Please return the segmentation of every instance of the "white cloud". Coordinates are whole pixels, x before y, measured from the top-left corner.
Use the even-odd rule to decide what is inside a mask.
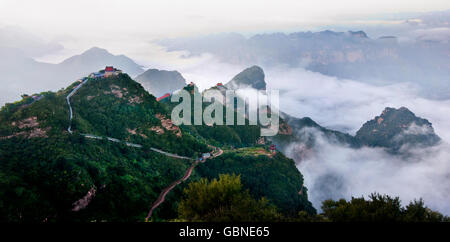
[[[362,124],[380,114],[385,107],[393,107],[397,108],[405,106],[418,116],[427,119],[432,123],[436,133],[446,141],[450,141],[450,107],[450,100],[431,100],[418,96],[418,87],[409,83],[404,83],[380,86],[373,85],[351,80],[339,79],[312,72],[299,68],[292,69],[280,68],[266,68],[265,71],[268,88],[279,89],[281,98],[281,110],[298,117],[308,116],[324,126],[355,134]]]
[[[313,129],[305,129],[303,135],[313,135],[318,137],[316,146],[308,151],[303,144],[293,144],[286,150],[289,157],[303,157],[302,161],[298,166],[305,179],[305,183],[309,190],[309,196],[316,208],[320,208],[321,202],[325,199],[331,198],[335,199],[344,198],[349,199],[353,196],[369,195],[372,191],[399,197],[406,204],[414,199],[423,198],[428,206],[446,214],[450,215],[450,148],[448,144],[450,137],[450,100],[431,100],[419,97],[417,87],[407,83],[383,86],[377,86],[350,80],[343,80],[304,70],[299,68],[295,69],[268,67],[264,68],[269,89],[280,89],[281,110],[298,117],[308,116],[322,125],[349,131],[353,134],[367,121],[380,114],[386,106],[397,107],[405,106],[417,115],[432,122],[436,132],[444,141],[437,146],[423,149],[410,150],[410,156],[395,156],[386,152],[380,148],[367,148],[355,149],[329,142]],[[190,69],[206,80],[211,80],[221,74],[228,76],[225,80],[241,71],[232,72],[235,68],[225,67],[222,72],[214,73],[208,64]],[[416,125],[409,128],[406,132],[423,133],[431,132],[429,127],[420,127]],[[214,68],[219,69],[220,63],[214,62]],[[214,84],[205,80],[205,84]]]
[[[131,0],[124,1],[118,0],[85,0],[71,1],[49,0],[34,1],[30,0],[2,0],[0,4],[0,24],[7,25],[18,25],[34,32],[49,40],[69,35],[83,41],[96,39],[96,46],[104,44],[122,36],[131,36],[142,41],[148,39],[185,36],[190,35],[201,35],[213,32],[227,32],[234,31],[251,33],[265,31],[283,31],[308,27],[309,29],[326,25],[335,25],[339,23],[348,24],[350,19],[353,23],[360,21],[367,23],[367,16],[396,12],[417,12],[441,10],[450,8],[450,3],[445,0],[428,1],[426,5],[420,0],[405,0],[392,2],[388,0],[366,1],[362,4],[357,0],[313,0],[304,1],[288,0],[268,1],[248,0],[244,1],[236,0],[221,1],[197,0],[186,1],[182,0],[149,1]],[[373,19],[368,19],[377,24]]]
[[[318,132],[311,131],[318,138],[314,153],[302,161],[298,166],[299,170],[303,173],[306,185],[309,189],[309,197],[316,208],[320,208],[321,202],[326,199],[335,199],[367,196],[373,192],[395,196],[399,196],[403,203],[405,205],[414,199],[423,198],[427,206],[446,214],[450,215],[450,206],[448,202],[450,198],[450,146],[444,143],[437,146],[413,151],[413,155],[406,157],[391,155],[379,148],[370,148],[354,149],[330,143]],[[288,150],[294,150],[295,144]]]
[[[418,29],[412,32],[411,35],[418,39],[425,41],[433,41],[445,43],[449,43],[448,42],[450,38],[450,28],[446,27],[438,27],[438,28]]]
[[[420,126],[415,123],[411,123],[410,125],[403,133],[407,135],[426,135],[431,134],[433,133],[433,129],[429,126],[428,125],[424,125]]]

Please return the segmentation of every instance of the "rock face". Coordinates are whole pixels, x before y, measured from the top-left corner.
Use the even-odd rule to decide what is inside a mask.
[[[299,163],[308,158],[315,155],[316,150],[315,148],[317,140],[322,138],[327,140],[329,143],[339,144],[353,148],[357,148],[361,147],[359,142],[351,135],[337,131],[328,129],[319,125],[309,117],[297,118],[284,113],[280,113],[280,127],[277,135],[269,138],[281,151],[289,155],[297,162]]]
[[[376,116],[373,120],[366,122],[358,131],[355,136],[362,144],[375,147],[383,147],[391,149],[394,151],[399,150],[403,145],[418,146],[432,146],[439,142],[440,138],[435,134],[432,125],[428,120],[418,117],[404,106],[398,109],[388,107],[382,112],[380,116]]]
[[[265,90],[266,88],[265,76],[263,71],[261,67],[257,66],[253,66],[244,70],[238,74],[229,82],[225,85],[227,88],[232,89],[236,89],[250,87],[260,90]]]
[[[170,71],[154,69],[149,69],[140,75],[136,77],[136,81],[142,84],[145,89],[150,93],[158,97],[163,95],[166,93],[171,93],[176,90],[181,89],[186,85],[185,79],[183,77],[178,71]]]
[[[321,126],[308,117],[302,118],[297,118],[281,112],[280,129],[278,135],[270,138],[284,153],[289,154],[298,162],[314,154],[314,148],[319,137],[326,139],[328,143],[340,144],[351,148],[358,149],[364,146],[377,147],[381,147],[394,154],[404,154],[408,153],[409,148],[426,147],[435,145],[441,140],[434,132],[432,125],[428,120],[418,117],[404,106],[398,109],[392,108],[386,108],[380,116],[376,116],[373,120],[366,122],[354,136],[334,130],[331,130]]]

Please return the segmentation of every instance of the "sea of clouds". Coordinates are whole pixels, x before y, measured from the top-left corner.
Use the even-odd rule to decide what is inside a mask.
[[[429,99],[421,95],[420,86],[413,83],[396,83],[380,85],[369,84],[361,81],[341,79],[313,72],[300,68],[289,68],[281,66],[261,66],[265,72],[268,89],[280,90],[280,110],[296,117],[310,117],[324,127],[354,134],[364,123],[378,115],[387,107],[397,108],[405,106],[418,116],[429,120],[433,125],[436,134],[442,138],[442,142],[437,146],[412,150],[410,156],[397,156],[390,154],[379,148],[369,148],[353,149],[328,140],[315,130],[308,131],[317,137],[317,141],[312,153],[301,161],[297,160],[297,166],[304,176],[310,200],[319,211],[322,200],[344,198],[349,199],[353,196],[366,196],[374,191],[400,197],[405,204],[414,199],[423,198],[428,206],[450,216],[450,146],[450,99]],[[181,52],[167,52],[161,47],[155,48],[140,48],[139,62],[148,67],[179,71],[186,79],[188,83],[194,81],[201,90],[211,87],[219,82],[225,83],[238,73],[248,66],[241,66],[220,62],[212,55],[207,53],[193,57]],[[293,143],[287,150],[287,155],[294,158],[300,144]]]
[[[368,148],[354,149],[327,139],[317,130],[307,130],[309,134],[314,135],[317,141],[311,154],[297,161],[297,166],[304,176],[309,198],[319,211],[323,200],[367,196],[371,193],[376,192],[393,196],[399,196],[404,205],[415,199],[423,198],[427,206],[450,216],[450,144],[450,100],[442,100],[428,99],[420,95],[419,86],[412,83],[397,83],[385,85],[375,85],[353,80],[340,79],[313,72],[300,68],[272,67],[262,66],[265,72],[268,89],[280,90],[280,110],[296,117],[310,117],[324,127],[354,134],[365,122],[381,114],[385,107],[406,107],[420,117],[428,119],[433,125],[434,130],[443,139],[439,146],[409,150],[409,156],[392,155],[381,148]],[[196,69],[195,65],[180,71],[188,81],[200,81],[202,89],[212,86],[217,82],[226,82],[245,67],[220,63],[209,55],[206,61],[201,61],[201,67]],[[303,144],[294,143],[285,151],[288,156],[296,159],[296,153]],[[421,131],[413,128],[407,132]]]
[[[423,198],[428,206],[450,215],[450,147],[448,143],[450,136],[450,100],[430,100],[420,96],[418,87],[411,83],[400,83],[389,85],[377,86],[356,81],[339,79],[299,69],[269,68],[266,73],[269,88],[279,89],[281,94],[281,109],[292,115],[299,117],[309,116],[323,126],[352,134],[352,135],[367,121],[380,114],[385,107],[406,107],[420,117],[428,119],[432,123],[436,133],[443,139],[438,146],[426,148],[417,148],[410,150],[410,156],[393,155],[380,148],[368,148],[354,149],[328,140],[319,132],[315,130],[308,130],[317,140],[313,153],[298,163],[298,168],[304,175],[306,185],[309,189],[309,196],[315,207],[320,209],[322,200],[366,196],[373,192],[398,196],[405,205],[414,199]],[[287,151],[288,156],[295,158],[296,146],[301,145],[293,143]],[[413,127],[406,132],[423,131]]]

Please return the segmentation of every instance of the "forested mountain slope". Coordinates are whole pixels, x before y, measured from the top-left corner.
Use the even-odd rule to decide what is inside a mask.
[[[69,121],[69,107],[65,97],[81,83],[77,81],[68,87],[57,92],[47,92],[24,97],[18,102],[4,106],[0,112],[0,214],[3,221],[143,221],[150,206],[165,187],[175,180],[181,178],[192,161],[174,158],[149,150],[153,147],[169,152],[194,158],[211,150],[210,144],[222,146],[226,154],[199,165],[202,169],[194,170],[188,182],[198,180],[202,177],[213,178],[225,173],[240,174],[245,188],[257,199],[264,197],[286,216],[295,216],[298,211],[305,210],[312,214],[316,212],[308,200],[301,173],[296,168],[294,162],[280,154],[273,156],[262,146],[258,148],[263,153],[247,152],[236,148],[255,149],[258,127],[197,126],[175,126],[170,119],[170,106],[156,101],[154,96],[147,93],[140,84],[134,81],[126,73],[117,76],[99,79],[89,79],[70,99],[73,110],[72,133],[67,132]],[[177,208],[185,183],[181,183],[167,196],[165,202],[155,213],[153,220],[157,221],[178,218]],[[122,142],[112,142],[107,139],[88,139],[87,134],[143,145],[142,148],[129,146]],[[234,133],[231,140],[228,133],[231,129]],[[255,131],[247,133],[247,129]],[[269,189],[264,189],[270,183]]]

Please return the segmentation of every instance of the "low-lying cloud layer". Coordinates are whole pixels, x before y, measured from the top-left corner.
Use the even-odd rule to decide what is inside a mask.
[[[298,117],[309,116],[320,124],[329,127],[354,134],[361,126],[365,122],[380,114],[386,106],[397,107],[406,106],[417,115],[432,122],[436,132],[443,140],[439,146],[427,148],[411,148],[409,156],[395,156],[379,148],[368,148],[354,149],[328,141],[321,133],[314,130],[305,130],[318,138],[313,151],[298,164],[299,169],[304,175],[306,184],[309,189],[309,196],[316,208],[320,208],[321,202],[326,199],[350,198],[354,196],[368,195],[373,192],[377,192],[400,197],[403,202],[407,203],[414,199],[423,198],[427,205],[446,214],[450,214],[449,196],[450,188],[450,147],[448,143],[450,136],[450,100],[430,100],[417,96],[418,89],[414,85],[406,83],[386,86],[376,86],[349,80],[342,80],[299,69],[267,69],[266,74],[269,88],[281,89],[281,109]],[[428,127],[411,126],[406,133],[429,133]],[[293,144],[288,148],[287,155],[291,157],[296,157],[293,152],[298,152],[298,147],[303,144]]]
[[[431,100],[420,95],[420,86],[413,83],[399,83],[388,85],[375,85],[352,80],[339,79],[299,68],[261,66],[265,72],[268,89],[280,89],[280,107],[282,111],[297,117],[310,117],[322,126],[354,134],[367,121],[380,114],[385,107],[406,107],[418,116],[428,119],[433,125],[435,131],[443,140],[439,146],[412,150],[412,156],[394,156],[378,148],[367,148],[355,149],[329,142],[314,130],[308,130],[310,134],[318,137],[316,146],[298,165],[299,170],[303,173],[306,185],[309,189],[309,195],[316,208],[320,208],[321,201],[325,199],[350,198],[354,196],[368,195],[372,192],[378,192],[400,197],[405,204],[415,198],[423,197],[427,205],[448,215],[450,214],[449,196],[450,184],[450,125],[450,100]],[[167,52],[162,48],[149,48],[143,55],[148,56],[142,63],[153,67],[171,70],[179,70],[188,82],[193,81],[203,90],[219,82],[225,83],[247,66],[241,66],[223,63],[217,60],[213,55],[205,53],[194,57],[188,57],[182,52]],[[292,152],[298,152],[298,147],[303,144],[292,144],[287,153],[291,157],[297,157]],[[428,132],[418,127],[412,127],[408,132]],[[2,79],[0,83],[15,83],[10,80]],[[24,86],[16,86],[16,90],[22,90]]]
[[[414,199],[423,198],[427,206],[446,214],[450,214],[450,206],[448,202],[450,198],[450,146],[444,143],[434,147],[413,150],[409,157],[388,155],[382,148],[368,148],[354,149],[328,142],[318,131],[309,130],[316,136],[317,142],[313,152],[297,166],[305,178],[305,183],[309,190],[309,197],[316,208],[320,208],[322,201],[326,199],[335,199],[367,196],[373,192],[395,196],[399,196],[405,205]],[[292,144],[286,155],[294,156],[293,152],[296,144]]]
[[[312,72],[299,68],[294,69],[280,68],[270,68],[265,70],[268,88],[280,90],[280,105],[282,110],[297,117],[309,116],[323,126],[341,131],[346,131],[353,135],[367,121],[378,115],[387,107],[393,107],[398,108],[404,105],[418,116],[427,119],[432,123],[436,133],[445,140],[450,140],[450,100],[432,100],[419,96],[419,88],[411,83],[404,83],[379,86],[351,80],[339,79]]]
[[[280,89],[280,109],[297,117],[309,116],[323,126],[354,134],[367,121],[380,114],[387,107],[407,107],[418,116],[427,119],[432,123],[436,133],[443,139],[438,146],[427,148],[416,148],[409,151],[409,156],[395,156],[379,148],[368,148],[355,149],[329,141],[314,129],[302,130],[303,134],[313,135],[317,137],[317,142],[313,149],[301,155],[297,155],[305,146],[301,144],[292,144],[287,150],[287,155],[294,158],[303,157],[297,166],[304,176],[306,185],[309,189],[309,196],[315,207],[319,209],[323,200],[344,198],[349,199],[353,196],[366,196],[373,192],[399,196],[404,204],[414,199],[423,198],[428,206],[445,214],[450,215],[450,192],[450,134],[450,100],[432,100],[421,97],[417,86],[411,83],[378,86],[351,80],[343,80],[298,68],[264,67],[268,89]],[[231,72],[239,68],[228,65],[222,69],[217,69],[221,63],[212,60],[215,69],[209,68],[210,64],[202,62],[201,68],[190,67],[194,72],[182,72],[185,77],[202,77],[204,87],[215,84],[213,80],[217,79],[225,82],[238,72]],[[429,132],[428,128],[412,126],[405,132],[414,133]],[[214,74],[214,70],[221,70]]]

